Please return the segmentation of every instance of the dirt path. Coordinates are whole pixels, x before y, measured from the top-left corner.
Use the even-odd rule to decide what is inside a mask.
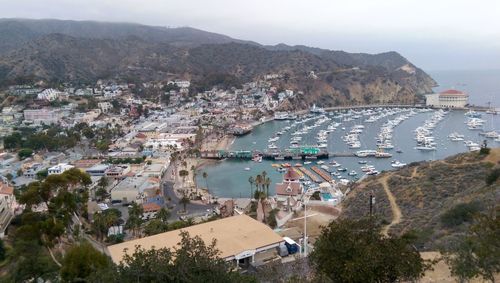
[[[386,236],[388,236],[388,233],[391,227],[401,222],[402,216],[401,210],[400,209],[396,202],[396,199],[392,193],[389,188],[388,182],[387,182],[389,178],[393,175],[391,174],[387,174],[387,175],[379,179],[379,181],[382,185],[387,196],[390,204],[393,217],[391,223],[386,226],[382,229],[382,233]]]

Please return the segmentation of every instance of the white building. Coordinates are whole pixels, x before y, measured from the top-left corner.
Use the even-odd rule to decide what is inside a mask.
[[[48,175],[57,174],[61,174],[66,171],[75,167],[66,163],[61,163],[59,164],[49,168],[48,171]]]
[[[24,110],[24,120],[30,122],[37,124],[53,124],[58,123],[58,122],[61,117],[61,116],[60,112],[54,110],[44,109],[27,109],[29,110]]]
[[[113,108],[112,104],[108,102],[100,102],[99,104],[98,102],[98,106],[104,114],[105,113],[106,113]]]
[[[59,91],[54,89],[45,89],[45,90],[37,94],[38,99],[43,100],[53,101],[57,99],[57,98],[63,93]]]
[[[5,231],[14,216],[14,211],[16,206],[16,202],[14,194],[14,190],[12,187],[5,183],[0,182],[0,238],[4,238]]]
[[[468,103],[468,95],[465,93],[454,89],[450,89],[442,92],[426,95],[426,106],[442,108],[464,108]]]

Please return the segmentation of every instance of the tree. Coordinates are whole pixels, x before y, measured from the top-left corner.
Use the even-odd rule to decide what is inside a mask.
[[[132,230],[134,237],[136,233],[140,228],[143,222],[143,210],[142,206],[141,206],[134,202],[128,210],[129,216],[126,225],[127,228]]]
[[[180,232],[181,238],[179,247],[174,250],[166,248],[156,249],[145,249],[138,246],[132,254],[126,254],[117,269],[115,277],[117,282],[223,282],[257,282],[254,278],[247,275],[242,275],[235,271],[232,272],[227,262],[219,257],[219,251],[215,248],[216,242],[214,241],[208,245],[198,236],[191,238],[187,232]]]
[[[0,261],[1,263],[4,259],[5,261],[6,255],[6,251],[4,243],[2,239],[0,239]]]
[[[33,150],[29,148],[23,148],[18,151],[18,156],[20,160],[22,160],[26,158],[31,157],[33,154]]]
[[[271,183],[271,181],[269,177],[267,177],[266,179],[265,177],[264,183],[265,189],[266,187],[266,197],[269,197],[269,187]]]
[[[60,275],[64,282],[86,282],[86,279],[92,274],[102,269],[106,269],[111,266],[111,262],[108,257],[95,249],[92,245],[86,242],[72,246],[69,250],[68,250],[63,260]]]
[[[310,255],[310,260],[317,273],[318,277],[328,279],[334,282],[385,282],[408,281],[416,280],[422,276],[428,265],[420,256],[419,252],[412,246],[410,241],[404,237],[383,237],[380,232],[380,226],[376,225],[372,219],[365,218],[358,220],[352,220],[346,219],[332,222],[324,228],[320,236],[316,241],[314,250]]]
[[[250,184],[250,197],[252,200],[253,194],[253,185],[255,181],[254,180],[253,176],[250,176],[248,180],[248,181]]]
[[[164,222],[159,219],[153,219],[149,221],[148,221],[144,227],[144,234],[148,236],[149,236],[165,232],[167,232],[169,229],[168,223]]]
[[[259,174],[258,174],[255,179],[256,190],[260,192],[260,186],[262,185],[263,181],[262,176]]]
[[[12,181],[14,177],[11,173],[8,173],[4,176],[6,177],[8,181]]]
[[[208,180],[207,177],[208,179],[208,174],[207,172],[203,172],[202,175],[203,179],[205,180],[207,191],[209,192]]]
[[[498,239],[500,239],[500,219],[497,214],[499,210],[497,206],[496,210],[489,214],[479,214],[464,236],[460,239],[456,245],[448,250],[442,251],[445,255],[445,259],[451,267],[452,274],[458,277],[462,280],[466,280],[481,276],[486,280],[495,281],[494,274],[500,272],[500,243]]]
[[[183,205],[183,211],[186,212],[186,208],[187,204],[191,203],[190,202],[190,199],[186,196],[184,195],[179,201],[179,203]]]
[[[167,208],[163,207],[157,212],[156,218],[160,220],[164,223],[167,223],[169,216],[170,218],[170,213]]]
[[[179,172],[179,176],[183,178],[183,183],[185,183],[185,180],[188,175],[189,175],[189,171],[185,170],[180,170]]]

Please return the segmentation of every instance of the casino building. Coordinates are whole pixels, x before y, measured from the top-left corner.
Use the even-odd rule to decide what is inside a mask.
[[[468,103],[468,94],[457,90],[451,89],[442,92],[426,95],[426,106],[440,108],[464,108]]]

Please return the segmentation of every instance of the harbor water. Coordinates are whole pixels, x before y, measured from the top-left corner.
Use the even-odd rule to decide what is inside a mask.
[[[334,160],[348,171],[341,172],[341,178],[352,180],[364,176],[359,161],[366,161],[368,165],[373,165],[378,171],[387,170],[394,170],[392,163],[396,160],[402,163],[410,163],[416,161],[441,159],[454,154],[470,151],[463,141],[452,141],[448,136],[453,133],[458,133],[464,136],[464,140],[482,144],[483,140],[487,140],[489,145],[493,147],[500,146],[500,142],[478,134],[482,131],[468,129],[465,111],[455,110],[449,112],[436,126],[432,131],[435,142],[436,150],[423,151],[416,149],[415,129],[421,126],[437,111],[419,112],[403,121],[393,129],[392,140],[393,149],[384,151],[393,154],[391,158],[330,157],[325,163],[328,167],[330,161]],[[274,194],[274,184],[282,180],[282,174],[275,169],[272,164],[289,163],[293,165],[297,163],[305,164],[300,160],[263,160],[261,163],[249,160],[224,160],[201,168],[197,175],[197,181],[200,186],[205,186],[206,180],[211,194],[220,197],[249,197],[251,188],[248,179],[265,171],[271,180],[270,194]],[[302,135],[301,145],[316,145],[316,136],[319,131],[327,129],[327,126],[334,122],[342,123],[334,131],[328,134],[327,150],[331,153],[341,153],[354,152],[365,149],[377,149],[377,137],[383,124],[407,112],[403,112],[382,118],[372,123],[365,122],[366,117],[346,121],[333,114],[326,115],[332,120],[310,130],[307,134]],[[231,146],[231,150],[266,150],[269,144],[268,139],[275,136],[277,132],[281,131],[286,127],[292,125],[293,121],[279,121],[275,120],[258,126],[248,135],[237,138]],[[364,125],[364,130],[359,135],[360,148],[351,149],[342,138],[355,125]],[[500,115],[487,114],[483,112],[481,117],[485,121],[483,131],[500,130]],[[281,149],[289,148],[293,130],[284,132],[274,144]],[[319,118],[315,118],[304,123],[304,125],[313,125]],[[317,165],[317,161],[311,159],[312,163],[304,166],[308,167]],[[356,171],[357,175],[352,177],[347,174],[352,171]],[[202,178],[202,172],[206,172],[208,176],[207,180]]]

